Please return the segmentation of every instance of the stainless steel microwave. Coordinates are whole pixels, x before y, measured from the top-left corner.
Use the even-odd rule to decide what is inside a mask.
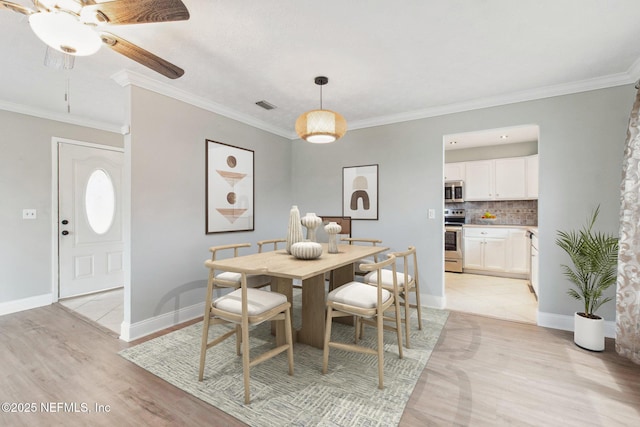
[[[459,180],[455,181],[445,181],[444,190],[444,199],[445,203],[458,202],[464,202],[464,182]]]

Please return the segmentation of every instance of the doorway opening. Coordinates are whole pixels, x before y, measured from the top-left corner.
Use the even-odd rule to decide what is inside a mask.
[[[447,309],[507,320],[537,324],[537,285],[532,279],[531,236],[537,234],[538,176],[538,150],[539,128],[536,124],[510,127],[447,135],[443,136],[444,152],[444,184],[455,182],[462,186],[462,198],[445,199],[445,233],[460,235],[460,248],[456,248],[461,259],[462,269],[449,268],[446,261],[453,255],[445,237],[445,261],[444,292]]]
[[[122,195],[124,152],[122,148],[57,138],[52,138],[52,211],[58,214],[53,216],[52,239],[53,252],[53,293],[57,302],[74,313],[120,336],[124,315],[124,245]]]

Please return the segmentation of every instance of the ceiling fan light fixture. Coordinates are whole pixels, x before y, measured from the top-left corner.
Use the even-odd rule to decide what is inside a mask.
[[[328,78],[321,76],[315,78],[315,83],[320,86],[320,109],[308,111],[300,115],[296,121],[295,125],[295,129],[300,138],[311,143],[331,143],[342,137],[346,133],[347,127],[346,121],[342,115],[334,111],[322,109],[322,86],[328,83]]]
[[[82,23],[72,14],[62,11],[57,11],[53,12],[42,12],[29,15],[29,24],[36,35],[45,43],[56,50],[69,54],[79,56],[84,56],[91,55],[97,52],[102,44],[100,36],[90,27]]]

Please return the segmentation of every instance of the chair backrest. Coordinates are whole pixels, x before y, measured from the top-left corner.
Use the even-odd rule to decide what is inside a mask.
[[[359,267],[362,271],[369,272],[374,271],[377,273],[377,277],[382,277],[382,270],[387,267],[391,266],[392,276],[393,285],[392,286],[393,294],[397,296],[397,292],[398,290],[397,286],[396,263],[396,257],[393,253],[386,254],[386,259],[382,261],[374,263],[364,263],[359,265]],[[365,281],[365,283],[371,286],[377,286],[378,290],[378,305],[379,307],[382,301],[381,296],[383,287],[382,280],[378,280],[377,283],[369,283]]]
[[[407,276],[412,276],[412,280],[417,283],[418,279],[418,274],[417,255],[415,246],[409,246],[407,250],[401,251],[391,252],[402,262],[403,266],[402,266],[404,277],[404,284],[411,284]]]
[[[228,250],[233,249],[233,257],[237,257],[239,254],[239,248],[246,248],[252,245],[249,243],[242,243],[238,244],[234,244],[215,246],[210,247],[209,250],[212,254],[211,261],[216,261],[218,253]]]
[[[227,251],[233,251],[232,256],[237,258],[239,255],[239,250],[242,248],[247,248],[252,245],[249,243],[241,243],[237,244],[234,244],[215,246],[210,247],[209,250],[212,254],[211,261],[215,261],[217,259],[221,259],[222,254],[226,255],[225,258],[229,257]],[[238,283],[235,277],[231,277],[228,281],[224,274],[216,278],[214,272],[213,268],[209,273],[214,274],[211,278],[213,287],[216,285],[222,287],[237,287]]]
[[[342,236],[341,241],[348,242],[349,245],[358,244],[369,244],[375,247],[377,244],[381,244],[382,240],[378,239],[364,238],[359,238],[343,237]],[[374,262],[378,262],[379,260],[377,253],[376,255],[373,255],[373,258]]]
[[[331,222],[335,222],[341,226],[341,231],[338,236],[351,237],[351,217],[331,216],[320,216],[323,222],[316,230],[316,236],[317,242],[322,243],[326,243],[329,241],[329,237],[325,230],[324,231],[324,226]]]
[[[262,253],[263,249],[263,245],[267,245],[271,244],[273,245],[273,249],[274,251],[278,250],[278,243],[286,243],[286,239],[282,238],[284,239],[274,239],[262,240],[257,242],[258,248],[258,253]]]

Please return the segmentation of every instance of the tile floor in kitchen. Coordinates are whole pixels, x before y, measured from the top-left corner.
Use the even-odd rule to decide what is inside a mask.
[[[59,303],[65,307],[90,320],[114,332],[119,336],[121,331],[121,324],[123,320],[124,292],[124,288],[117,288],[117,289],[86,295],[60,300]]]
[[[527,280],[523,280],[481,275],[445,272],[445,281],[446,308],[450,310],[465,312],[506,320],[517,321],[536,324],[537,316],[537,300],[529,288]]]

